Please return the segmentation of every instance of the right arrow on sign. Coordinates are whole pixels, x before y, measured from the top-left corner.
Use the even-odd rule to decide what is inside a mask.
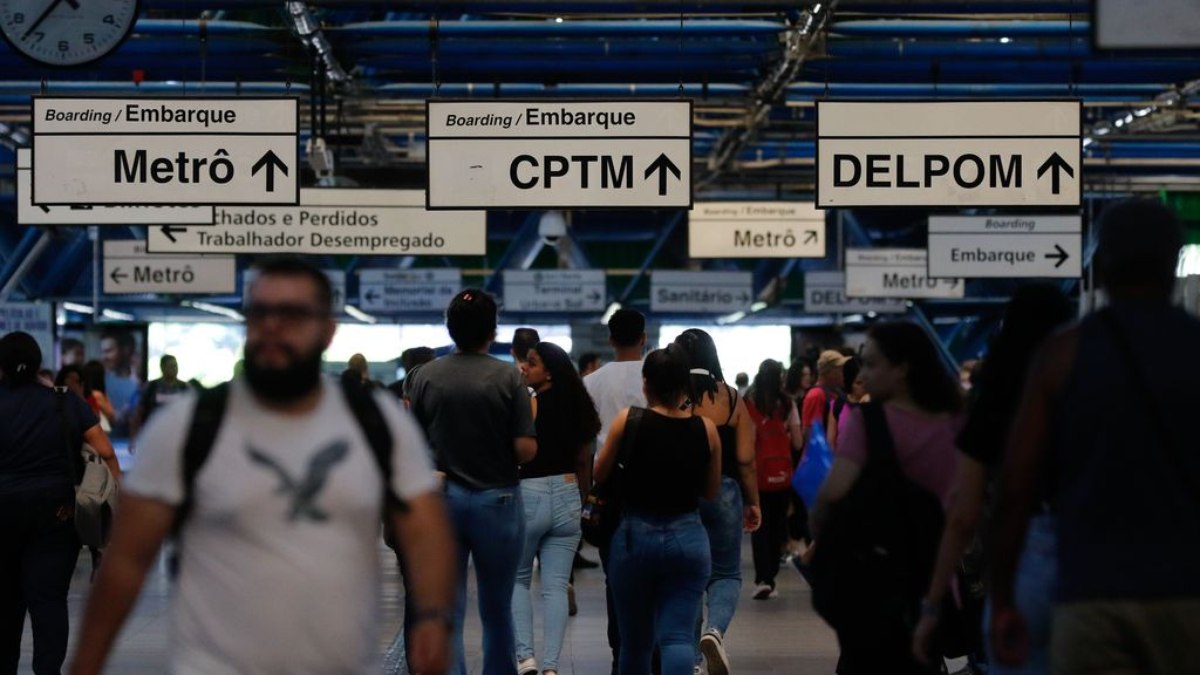
[[[680,170],[665,153],[661,153],[657,159],[646,169],[644,176],[647,180],[656,172],[658,172],[659,190],[659,195],[664,197],[667,193],[667,172],[669,171],[678,179],[682,179]]]
[[[1058,261],[1055,266],[1056,269],[1061,267],[1069,258],[1069,255],[1060,245],[1055,244],[1056,253],[1046,253],[1045,258]]]
[[[1052,194],[1060,194],[1060,173],[1064,171],[1072,178],[1075,176],[1075,171],[1071,166],[1062,156],[1055,152],[1040,166],[1037,172],[1037,176],[1040,180],[1047,171],[1051,171]]]

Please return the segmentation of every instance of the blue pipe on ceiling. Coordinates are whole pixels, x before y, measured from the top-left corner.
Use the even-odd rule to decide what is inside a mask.
[[[194,20],[154,19],[143,18],[138,20],[134,27],[133,35],[173,36],[200,35],[202,22]],[[250,22],[222,20],[203,22],[204,29],[209,37],[222,36],[235,36],[253,34],[273,33],[285,36],[290,34],[290,30],[282,26],[268,26]]]
[[[1018,37],[1056,37],[1073,36],[1085,38],[1090,36],[1090,24],[1086,22],[1048,21],[988,21],[887,19],[883,20],[853,20],[836,22],[829,30],[834,35],[876,37],[912,37],[983,38]]]
[[[448,41],[438,44],[438,59],[467,58],[486,59],[512,57],[558,58],[565,56],[584,58],[613,58],[708,57],[716,54],[726,58],[758,57],[764,55],[776,56],[779,52],[778,44],[746,41],[713,43],[685,42],[681,44],[667,41],[636,40],[568,42],[560,41],[524,41],[504,40],[491,42],[479,41],[462,42]],[[429,61],[430,49],[428,42],[410,41],[366,41],[334,46],[340,55],[352,61],[365,57],[380,56],[417,56]]]
[[[862,97],[931,98],[940,96],[1019,97],[1056,97],[1080,95],[1086,98],[1095,97],[1133,97],[1152,98],[1171,86],[1166,83],[1136,84],[1081,84],[1073,87],[1065,83],[1033,84],[940,84],[935,86],[928,84],[856,83],[835,82],[827,84],[816,82],[795,83],[788,87],[788,101],[806,101],[825,96],[827,88],[831,97]]]
[[[529,37],[534,38],[581,37],[659,36],[664,38],[761,36],[782,33],[787,26],[780,22],[753,20],[685,20],[682,24],[677,20],[614,20],[610,21],[566,21],[559,23],[548,21],[442,21],[437,24],[437,34],[440,40],[467,37],[491,38],[500,37]],[[375,37],[410,37],[429,41],[431,29],[430,21],[395,21],[363,23],[329,27],[325,30],[332,40],[344,38],[363,39]]]
[[[884,59],[907,58],[985,58],[998,57],[1011,59],[1024,58],[1078,58],[1093,55],[1087,40],[1070,38],[1061,40],[1016,40],[1006,44],[995,40],[981,41],[958,41],[944,40],[911,42],[895,40],[891,41],[851,40],[830,40],[826,47],[826,56],[833,58]]]
[[[809,80],[869,83],[929,83],[933,77],[936,64],[938,84],[976,84],[982,82],[1001,84],[1026,84],[1069,83],[1076,79],[1078,83],[1111,84],[1178,82],[1200,78],[1200,65],[1193,59],[1102,59],[1057,62],[986,59],[971,60],[948,58],[944,60],[882,60],[866,62],[831,59],[810,60],[804,67],[804,78]]]

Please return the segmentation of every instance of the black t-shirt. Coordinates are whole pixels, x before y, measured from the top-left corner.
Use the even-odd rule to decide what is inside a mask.
[[[514,450],[514,440],[518,437],[532,437],[536,435],[528,392],[516,368],[485,354],[455,353],[426,364],[408,376],[411,410],[424,429],[435,454],[437,468],[446,473],[448,479],[475,490],[482,490],[515,486],[519,481],[518,468]]]
[[[538,411],[535,423],[537,433],[538,449],[536,457],[520,468],[520,477],[524,479],[575,473],[579,447],[594,440],[594,435],[586,433],[581,420],[575,419],[576,412],[568,410],[562,396],[552,388],[537,395]]]
[[[7,493],[49,489],[71,485],[72,479],[66,460],[68,453],[63,419],[59,414],[55,391],[38,383],[13,386],[0,381],[0,493]],[[64,413],[72,417],[74,433],[70,440],[72,457],[77,456],[82,443],[83,432],[97,425],[99,421],[83,399],[76,394],[66,393],[63,402]]]
[[[658,516],[673,516],[682,515],[696,510],[706,481],[711,454],[703,417],[672,418],[646,409],[634,437],[634,445],[626,462],[620,483],[624,509],[630,512]]]
[[[167,404],[190,389],[189,385],[185,382],[176,380],[173,384],[161,379],[157,379],[147,384],[141,395],[140,404],[144,423],[156,409]]]

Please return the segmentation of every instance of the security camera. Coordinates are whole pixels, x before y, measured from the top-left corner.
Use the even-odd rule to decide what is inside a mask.
[[[561,211],[547,211],[541,217],[539,223],[538,231],[544,243],[549,246],[557,246],[560,240],[567,235],[567,224],[564,215]]]

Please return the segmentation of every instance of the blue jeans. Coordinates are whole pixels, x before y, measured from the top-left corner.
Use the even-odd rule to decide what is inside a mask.
[[[735,613],[741,587],[741,558],[743,531],[743,500],[739,483],[730,477],[722,477],[719,495],[716,501],[700,500],[700,516],[708,537],[711,552],[712,570],[707,589],[707,628],[726,633]]]
[[[660,648],[663,675],[691,675],[697,654],[695,627],[699,619],[703,595],[712,572],[711,556],[708,538],[698,513],[694,512],[682,516],[666,518],[625,513],[613,538],[609,555],[609,572],[620,632],[620,675],[645,675],[650,672],[652,653],[656,642]]]
[[[1014,582],[1014,603],[1024,618],[1028,629],[1030,644],[1029,656],[1024,666],[1010,667],[996,664],[988,637],[991,631],[991,603],[990,598],[985,609],[983,630],[989,663],[988,675],[1047,675],[1050,671],[1050,638],[1053,608],[1057,587],[1057,547],[1056,524],[1053,515],[1036,515],[1031,521]]]
[[[544,649],[541,665],[543,670],[557,670],[568,618],[568,604],[567,589],[577,547],[581,537],[580,522],[581,501],[578,484],[563,475],[521,480],[521,490],[525,516],[525,541],[512,600],[512,608],[516,631],[516,658],[520,660],[534,657],[533,612],[530,592],[535,554],[539,557],[544,621]]]
[[[477,491],[448,481],[446,488],[446,500],[457,538],[457,588],[453,642],[455,662],[450,672],[466,675],[463,629],[466,611],[466,580],[468,557],[473,557],[479,596],[479,611],[483,629],[483,675],[516,675],[515,639],[511,605],[515,578],[524,540],[525,523],[519,486]]]

